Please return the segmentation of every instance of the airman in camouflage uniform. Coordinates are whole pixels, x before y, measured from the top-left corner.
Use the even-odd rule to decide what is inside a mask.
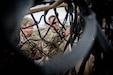
[[[20,39],[19,46],[24,54],[28,57],[34,59],[38,59],[42,56],[40,56],[40,51],[36,49],[39,49],[37,47],[39,43],[38,42],[40,41],[36,41],[38,37],[36,32],[32,31],[34,30],[33,26],[29,27],[27,27],[34,24],[34,21],[30,18],[24,18],[21,25],[22,30],[20,32]],[[28,28],[25,28],[26,27]]]

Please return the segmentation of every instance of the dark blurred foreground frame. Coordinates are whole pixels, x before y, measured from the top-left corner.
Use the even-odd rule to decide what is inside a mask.
[[[19,41],[19,30],[20,26],[19,25],[22,19],[27,12],[31,6],[34,0],[9,0],[11,1],[7,0],[4,0],[0,2],[0,11],[1,9],[0,16],[0,73],[3,74],[21,74],[25,73],[28,74],[30,73],[40,75],[41,73],[38,67],[38,66],[35,65],[32,60],[31,60],[27,58],[25,58],[25,56],[20,52],[19,51],[16,47]],[[41,0],[36,0],[39,1]]]
[[[15,74],[15,72],[19,74],[23,74],[24,73],[28,74],[30,73],[34,74],[41,75],[42,73],[39,68],[39,66],[36,66],[33,62],[32,60],[25,58],[25,56],[21,54],[21,52],[15,48],[19,41],[19,33],[18,35],[19,31],[20,26],[19,28],[19,26],[20,22],[23,17],[27,12],[27,11],[32,4],[33,2],[33,0],[13,0],[7,1],[9,0],[6,0],[2,1],[0,5],[1,5],[0,11],[1,9],[0,16],[0,36],[1,34],[0,39],[0,72],[4,74],[8,73],[9,74]],[[97,9],[99,7],[95,7],[97,11]],[[47,65],[47,67],[50,67],[48,65]],[[98,39],[100,39],[99,36]],[[16,40],[15,38],[16,36]],[[47,69],[49,68],[47,68],[45,68]],[[108,11],[109,13],[109,10]]]

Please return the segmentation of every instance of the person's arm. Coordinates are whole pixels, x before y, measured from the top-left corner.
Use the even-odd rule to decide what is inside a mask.
[[[67,37],[70,33],[70,27],[69,27],[67,28],[66,29],[65,34]]]

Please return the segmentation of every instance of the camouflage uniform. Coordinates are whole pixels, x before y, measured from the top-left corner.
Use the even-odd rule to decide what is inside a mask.
[[[42,31],[42,36],[45,36],[44,39],[49,46],[46,48],[46,50],[49,50],[50,53],[49,53],[51,56],[56,56],[57,54],[56,54],[58,50],[58,54],[59,52],[63,52],[65,46],[67,41],[69,39],[64,35],[64,30],[59,29],[59,30],[55,31],[54,29],[51,29],[49,30],[49,29],[45,29],[44,31]],[[47,36],[46,33],[48,30],[49,32],[47,33]],[[45,35],[46,35],[46,36]]]
[[[37,49],[39,49],[38,45],[39,47],[39,42],[37,38],[39,37],[37,36],[36,35],[33,31],[33,34],[29,37],[25,38],[24,34],[20,33],[20,41],[19,45],[23,53],[28,57],[32,59],[40,59],[41,58],[40,51]]]
[[[28,57],[32,59],[37,59],[41,58],[41,56],[39,50],[36,49],[38,49],[38,45],[39,43],[38,42],[40,41],[37,41],[38,36],[37,35],[38,33],[34,31],[31,35],[32,36],[25,36],[25,35],[21,30],[20,32],[20,41],[18,45],[24,54]],[[28,25],[33,25],[34,23],[34,21],[30,18],[24,18],[21,24],[21,25],[30,24]]]
[[[21,50],[30,58],[35,60],[39,60],[39,59],[43,58],[43,61],[47,61],[52,58],[62,53],[64,49],[66,42],[66,40],[68,40],[63,33],[64,33],[61,29],[61,28],[56,32],[55,30],[51,28],[49,29],[50,28],[46,28],[44,29],[40,29],[40,36],[37,30],[33,32],[31,36],[26,39],[24,35],[21,33],[20,34],[21,38],[20,36],[20,41],[19,46],[21,46]]]

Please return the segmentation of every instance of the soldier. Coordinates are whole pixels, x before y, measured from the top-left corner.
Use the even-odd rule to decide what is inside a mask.
[[[36,41],[38,37],[37,34],[38,33],[34,31],[34,26],[33,28],[34,21],[30,18],[24,18],[21,24],[20,38],[19,46],[23,53],[28,57],[32,59],[40,59],[41,55],[40,57],[40,52],[37,50],[38,48],[36,44],[38,44],[38,41]]]
[[[61,47],[61,51],[65,50],[64,49],[64,46],[60,46],[62,45],[65,45],[66,43],[66,42],[68,39],[70,34],[70,27],[67,27],[66,30],[62,27],[60,25],[57,18],[53,15],[51,15],[48,20],[48,25],[47,23],[46,28],[42,33],[44,36],[45,34],[49,29],[49,31],[47,35],[46,35],[45,39],[49,39],[47,40],[50,41],[54,40],[54,41],[58,46],[59,42],[60,44],[61,42],[61,40],[63,44],[61,44],[60,45],[59,47]],[[64,43],[65,41],[65,44]],[[50,50],[51,50],[51,49],[50,48]],[[67,37],[68,37],[68,38],[67,38]]]

